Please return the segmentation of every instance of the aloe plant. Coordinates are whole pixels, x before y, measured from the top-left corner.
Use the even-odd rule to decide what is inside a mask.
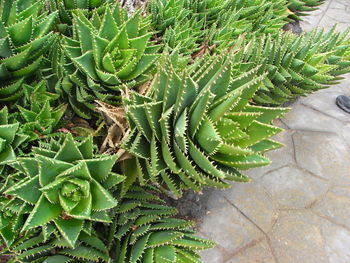
[[[147,11],[151,14],[152,20],[152,25],[161,39],[163,43],[167,44],[172,49],[178,49],[182,55],[189,55],[195,52],[199,47],[207,32],[205,28],[205,19],[200,19],[198,15],[188,8],[187,4],[187,0],[182,0],[178,1],[174,0],[152,0],[148,2]]]
[[[186,71],[178,73],[173,70],[171,64],[162,68],[154,80],[146,97],[134,92],[125,105],[131,131],[130,135],[124,140],[123,147],[137,158],[135,168],[139,176],[139,180],[142,185],[147,181],[153,182],[177,195],[181,195],[181,188],[190,188],[199,192],[203,186],[228,187],[224,180],[243,181],[249,181],[248,177],[238,171],[265,165],[270,163],[268,159],[261,154],[266,151],[280,147],[280,143],[267,139],[282,130],[270,124],[272,120],[287,111],[286,109],[263,108],[249,105],[249,101],[257,90],[261,87],[264,75],[257,75],[259,68],[237,75],[232,74],[234,55],[216,56],[212,58],[206,58],[193,66],[189,75]]]
[[[146,262],[150,263],[163,262],[185,263],[186,262],[201,262],[200,258],[197,251],[213,247],[214,243],[194,235],[193,226],[193,222],[175,218],[177,210],[164,204],[164,202],[154,194],[160,194],[153,188],[151,193],[138,186],[133,186],[129,190],[120,203],[116,208],[116,214],[112,224],[108,230],[109,234],[108,244],[112,255],[116,262],[121,263],[134,262]]]
[[[172,48],[178,48],[182,54],[186,55],[195,53],[198,49],[214,49],[223,50],[229,46],[243,33],[250,33],[249,36],[255,34],[276,33],[282,28],[288,15],[285,0],[272,1],[266,0],[242,1],[214,0],[196,1],[198,0],[184,0],[180,1],[166,0],[151,0],[148,5],[148,11],[151,15],[153,19],[153,25],[161,39]]]
[[[34,84],[34,87],[29,85],[24,85],[24,92],[23,101],[24,107],[17,105],[19,111],[19,115],[17,118],[18,122],[21,123],[20,129],[22,133],[28,136],[27,141],[32,141],[41,138],[45,137],[47,135],[53,135],[54,130],[63,116],[65,112],[67,106],[63,104],[56,107],[51,106],[52,102],[58,98],[57,94],[50,93],[46,91],[46,85],[45,81],[41,81],[40,83]]]
[[[129,18],[126,11],[118,4],[113,5],[109,5],[105,8],[105,12],[101,15],[94,11],[91,20],[87,19],[82,12],[78,11],[74,17],[74,38],[65,37],[63,40],[63,48],[68,61],[64,64],[66,76],[60,83],[61,89],[80,103],[86,102],[87,108],[91,108],[91,103],[96,99],[107,102],[113,103],[117,98],[118,92],[125,87],[131,88],[143,83],[151,77],[154,68],[153,66],[160,54],[155,54],[159,47],[149,40],[153,34],[149,30],[149,19],[143,17],[140,10]],[[71,106],[79,112],[79,104]],[[73,99],[69,102],[74,103]]]
[[[93,10],[98,9],[99,12],[103,12],[103,8],[105,4],[113,2],[113,0],[85,0],[81,1],[61,0],[50,0],[49,5],[51,12],[58,11],[59,15],[59,19],[57,25],[59,31],[65,34],[71,34],[71,27],[73,23],[73,15],[78,9],[88,16],[91,16]]]
[[[2,172],[5,166],[6,165],[11,163],[16,160],[16,150],[28,137],[19,132],[19,123],[14,121],[14,118],[10,118],[10,114],[7,107],[3,107],[0,111],[0,175],[3,176]]]
[[[226,3],[217,14],[217,7],[212,3],[219,2],[225,2],[221,0],[207,0],[209,7],[204,12],[212,22],[211,33],[209,40],[209,45],[217,45],[219,50],[225,50],[232,43],[232,39],[237,39],[239,35],[246,34],[246,38],[267,34],[277,34],[285,24],[288,13],[285,4],[285,0],[279,0],[275,1],[267,0],[241,1],[225,1]]]
[[[127,192],[115,194],[122,199],[110,213],[113,217],[113,223],[101,225],[96,224],[84,226],[78,237],[74,248],[61,233],[56,231],[53,221],[40,228],[29,230],[10,245],[4,253],[12,257],[7,262],[11,263],[18,262],[75,262],[79,263],[92,262],[158,262],[162,260],[168,260],[179,263],[188,262],[201,262],[198,251],[213,247],[214,243],[194,235],[193,227],[194,223],[190,221],[175,218],[177,210],[166,205],[164,201],[157,196],[161,192],[152,186],[141,187],[129,185],[123,189]],[[129,165],[134,162],[130,160]]]
[[[301,36],[296,36],[289,33],[281,34],[276,38],[270,36],[258,38],[253,41],[247,46],[243,61],[242,65],[253,67],[260,65],[269,72],[263,86],[254,97],[254,101],[258,104],[267,105],[279,105],[295,98],[301,96],[311,93],[317,90],[325,88],[341,79],[341,75],[350,71],[350,43],[347,37],[347,32],[341,33],[337,33],[334,28],[328,32],[317,30]]]
[[[22,95],[23,91],[22,85],[27,79],[37,72],[42,62],[44,54],[56,39],[56,35],[50,31],[57,16],[56,12],[49,15],[43,11],[44,1],[3,0],[0,4],[0,61],[0,66],[1,70],[0,77],[0,101],[12,101],[17,99]]]
[[[50,225],[42,230],[34,232],[27,236],[23,237],[14,245],[9,250],[11,257],[8,261],[8,263],[23,262],[32,262],[43,263],[52,262],[63,263],[74,262],[78,263],[95,262],[108,262],[109,257],[108,254],[108,249],[99,236],[93,231],[86,229],[85,232],[81,232],[78,238],[77,243],[75,248],[71,248],[68,242],[57,233],[54,230],[54,226]]]
[[[238,16],[240,20],[244,20],[246,24],[251,24],[251,33],[257,33],[254,31],[258,31],[266,33],[270,33],[278,31],[284,25],[284,21],[288,15],[285,0],[276,0],[278,1],[264,0],[242,1],[236,0],[232,1],[228,0],[206,0],[202,1],[198,0],[188,0],[188,6],[196,13],[206,18],[208,25],[224,22],[223,24],[229,25],[228,21],[230,16]],[[221,18],[227,18],[226,21],[222,21]]]
[[[293,13],[290,17],[296,20],[301,20],[300,16],[304,16],[308,15],[307,13],[318,9],[316,8],[321,5],[326,1],[324,0],[288,0],[288,7]]]
[[[111,172],[118,156],[94,155],[92,136],[79,143],[74,140],[71,134],[67,134],[63,139],[56,141],[52,140],[48,143],[42,143],[40,148],[33,148],[34,157],[21,157],[17,159],[17,164],[13,165],[18,172],[17,179],[3,191],[4,195],[11,197],[11,205],[8,209],[24,204],[26,208],[23,212],[27,217],[19,231],[23,232],[42,227],[53,226],[67,242],[73,248],[79,236],[83,229],[88,228],[92,222],[99,222],[108,223],[112,221],[107,212],[117,205],[117,201],[112,195],[109,190],[122,181],[125,177]]]

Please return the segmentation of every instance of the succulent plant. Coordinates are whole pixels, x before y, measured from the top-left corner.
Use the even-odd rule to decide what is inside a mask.
[[[0,59],[0,101],[12,101],[17,99],[22,95],[23,91],[22,85],[26,79],[35,74],[40,67],[45,53],[55,40],[57,35],[50,31],[53,24],[57,16],[57,12],[49,15],[43,11],[44,1],[36,1],[30,0],[26,1],[20,0],[5,0],[0,3]]]
[[[285,0],[269,1],[271,0],[256,0],[254,1],[229,1],[236,3],[227,11],[223,10],[213,24],[214,32],[211,41],[214,45],[216,42],[220,49],[227,47],[233,39],[237,39],[239,35],[246,33],[246,38],[252,38],[250,37],[266,34],[277,34],[284,25],[288,14],[285,4]]]
[[[164,262],[184,263],[191,262],[201,262],[200,258],[197,251],[213,247],[214,243],[194,235],[193,226],[193,222],[176,218],[175,217],[177,210],[164,204],[164,202],[154,193],[146,191],[142,188],[137,186],[133,186],[124,197],[120,203],[116,208],[116,215],[109,230],[109,240],[108,242],[112,256],[115,260],[114,262],[122,263],[131,262],[145,262],[149,263]]]
[[[233,0],[235,1],[227,0],[206,0],[202,1],[198,0],[187,0],[187,6],[197,13],[201,16],[206,17],[207,23],[209,25],[216,23],[221,23],[220,19],[225,17],[227,18],[231,16],[239,16],[239,20],[244,20],[246,24],[252,24],[252,29],[251,34],[255,31],[261,31],[267,33],[271,33],[281,28],[285,24],[283,22],[288,15],[284,0],[270,1],[272,0],[259,0],[245,1]],[[229,16],[221,16],[225,14]],[[224,21],[224,25],[228,22]]]
[[[71,27],[73,23],[73,13],[77,10],[83,11],[87,16],[91,16],[92,10],[98,9],[101,13],[105,4],[113,2],[113,0],[82,0],[78,1],[64,0],[50,0],[50,12],[59,11],[59,21],[57,25],[59,31],[66,34],[71,34]]]
[[[21,123],[20,129],[22,133],[28,136],[27,141],[32,141],[41,138],[45,137],[47,135],[53,135],[54,130],[57,126],[64,114],[67,106],[62,104],[56,107],[51,107],[52,102],[58,98],[57,94],[50,93],[46,91],[46,81],[41,81],[40,83],[34,84],[34,87],[29,85],[24,85],[24,95],[22,99],[25,106],[16,105],[19,110],[19,115],[17,118],[18,122]]]
[[[112,221],[107,212],[117,205],[117,200],[112,196],[110,189],[123,180],[124,176],[110,172],[118,156],[94,155],[92,137],[87,138],[79,143],[73,139],[72,134],[68,134],[58,141],[52,140],[48,143],[42,143],[40,148],[33,148],[34,157],[20,157],[14,167],[18,172],[19,179],[7,187],[2,193],[11,198],[12,203],[26,204],[25,214],[26,218],[21,227],[21,233],[41,227],[53,226],[67,242],[73,248],[81,231],[93,222],[102,222],[107,223]]]
[[[6,165],[11,163],[16,160],[16,155],[15,151],[28,137],[19,132],[19,123],[14,121],[14,118],[10,118],[10,115],[7,107],[3,107],[0,111],[0,173],[1,177],[3,176],[2,172],[5,166]]]
[[[300,96],[325,88],[339,80],[341,75],[350,71],[350,43],[347,37],[347,32],[341,33],[335,32],[335,27],[330,31],[325,33],[319,30],[300,36],[296,36],[289,33],[281,34],[277,37],[270,36],[257,38],[248,45],[244,56],[242,65],[253,67],[260,65],[269,72],[263,86],[254,96],[254,100],[257,104],[268,105],[279,105]]]
[[[137,158],[135,168],[139,176],[139,180],[142,185],[147,181],[153,182],[177,195],[181,195],[181,188],[190,188],[199,192],[203,186],[228,187],[224,180],[243,181],[250,181],[247,176],[243,175],[238,171],[269,164],[269,160],[261,154],[266,151],[280,147],[280,143],[267,139],[282,130],[269,124],[272,120],[287,111],[286,109],[263,108],[249,105],[249,101],[254,94],[258,90],[265,75],[257,75],[259,68],[236,75],[232,74],[234,54],[210,58],[206,58],[195,64],[189,74],[185,71],[177,73],[172,68],[171,64],[162,68],[153,81],[147,96],[142,96],[134,92],[125,105],[131,131],[130,135],[124,140],[123,147]]]
[[[206,34],[205,23],[205,19],[199,19],[198,13],[196,14],[186,6],[187,0],[182,0],[178,1],[172,0],[152,0],[148,2],[147,9],[151,15],[153,28],[156,30],[157,34],[166,45],[172,49],[178,49],[179,52],[184,55],[189,55],[193,53],[198,49]]]
[[[276,33],[282,28],[288,15],[287,9],[284,0],[273,1],[265,0],[243,1],[213,0],[197,1],[199,0],[184,0],[180,1],[166,0],[151,0],[148,5],[148,12],[152,15],[154,27],[163,41],[172,48],[178,47],[180,52],[185,55],[191,54],[195,53],[198,49],[207,49],[211,50],[215,48],[223,50],[229,46],[243,33],[251,33],[248,35],[271,33]]]
[[[73,262],[77,263],[96,262],[108,262],[109,257],[108,254],[108,250],[104,243],[94,231],[88,231],[80,232],[75,249],[70,247],[69,243],[57,233],[51,225],[42,230],[36,231],[20,239],[20,241],[13,245],[9,250],[11,257],[8,261],[8,263],[22,262],[24,263],[28,262],[45,263],[64,263]]]
[[[308,15],[307,12],[310,12],[316,10],[318,6],[319,6],[325,2],[325,0],[288,0],[288,7],[293,13],[290,17],[296,20],[301,20],[300,16],[304,16]]]
[[[81,103],[86,103],[86,108],[92,108],[91,103],[96,99],[106,102],[112,103],[118,100],[118,93],[122,89],[126,87],[130,88],[143,83],[151,77],[155,62],[160,54],[153,54],[160,48],[150,40],[152,34],[149,30],[149,19],[143,17],[140,10],[129,18],[126,11],[118,4],[106,6],[105,11],[101,16],[95,10],[91,19],[89,20],[79,11],[74,17],[74,38],[65,37],[63,41],[63,48],[65,52],[67,61],[64,66],[66,75],[58,84],[65,93],[71,98],[76,98],[69,101],[78,114],[85,115],[79,107]],[[73,104],[76,100],[78,104]]]

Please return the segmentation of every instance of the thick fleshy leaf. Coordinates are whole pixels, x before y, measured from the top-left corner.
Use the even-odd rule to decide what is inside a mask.
[[[117,204],[117,202],[109,192],[100,185],[97,181],[93,180],[91,183],[91,188],[92,202],[92,209],[97,211],[109,209],[115,207]]]
[[[23,227],[23,230],[28,230],[45,224],[57,218],[61,214],[62,210],[58,205],[52,204],[43,196],[45,195],[41,195],[41,196],[27,219]]]
[[[72,219],[66,220],[59,218],[58,218],[54,220],[55,224],[60,232],[60,233],[65,239],[69,244],[71,247],[75,247],[75,244],[81,231],[83,226],[83,222],[82,220]]]

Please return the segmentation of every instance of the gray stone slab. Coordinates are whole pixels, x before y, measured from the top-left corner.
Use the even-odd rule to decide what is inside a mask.
[[[342,126],[341,122],[331,117],[321,113],[315,110],[299,104],[300,105],[295,105],[291,111],[287,114],[283,120],[291,129],[298,130],[323,131],[324,132],[333,132],[337,133]]]
[[[316,131],[333,133],[337,134],[343,138],[348,145],[350,145],[350,129],[341,121],[330,116],[326,115],[319,111],[303,105],[301,105],[299,101],[291,111],[287,114],[283,120],[290,128],[295,130],[310,131]]]
[[[340,137],[333,134],[313,132],[296,132],[293,136],[297,163],[300,167],[330,181],[334,184],[339,184],[350,183],[350,152],[348,147]]]
[[[223,249],[219,247],[215,247],[215,248],[208,250],[200,251],[200,253],[203,263],[225,263],[226,259],[230,257]]]
[[[309,96],[300,100],[300,102],[304,105],[312,108],[338,120],[345,123],[349,122],[350,124],[350,114],[342,110],[335,103],[337,96],[341,95],[337,92],[330,92],[326,94],[324,93],[316,93]]]
[[[271,250],[265,238],[264,240],[255,245],[250,247],[234,256],[229,260],[225,263],[274,263],[275,261]]]
[[[254,183],[240,184],[234,184],[233,187],[222,192],[222,195],[225,197],[233,204],[253,222],[258,226],[266,233],[270,230],[273,224],[277,218],[277,206],[274,201],[271,197],[266,191],[259,183],[253,182]]]
[[[350,228],[350,186],[346,187],[347,186],[337,187],[333,188],[327,193],[323,199],[312,207],[313,211],[322,216],[328,218],[333,222],[348,227],[349,230]]]
[[[348,12],[346,11],[344,3],[336,2],[330,5],[326,13],[326,15],[323,19],[325,22],[326,20],[331,21],[328,23],[330,23],[334,21],[336,22],[332,24],[334,25],[336,23],[346,23],[350,24],[350,16]]]
[[[255,240],[259,240],[263,237],[263,233],[236,209],[223,197],[217,195],[214,199],[210,200],[217,203],[216,207],[208,211],[207,215],[202,219],[202,223],[199,225],[198,230],[200,234],[213,240],[228,254],[232,254],[246,246]],[[220,262],[219,261],[211,262],[213,263]]]
[[[280,208],[287,209],[299,209],[307,207],[320,198],[327,192],[329,184],[325,181],[315,177],[297,167],[291,166],[287,166],[279,169],[265,175],[260,182],[262,185],[271,196],[274,201],[279,204]]]
[[[350,243],[350,233],[348,230],[330,223],[324,223],[321,227],[321,232],[325,240],[325,250],[327,258],[329,263],[350,263],[350,249],[349,251]]]
[[[278,259],[278,263],[297,263],[301,262],[314,263],[329,263],[325,249],[324,250],[325,244],[324,237],[322,236],[320,228],[323,222],[322,219],[308,211],[289,211],[285,212],[282,212],[277,222],[269,235],[274,253]]]

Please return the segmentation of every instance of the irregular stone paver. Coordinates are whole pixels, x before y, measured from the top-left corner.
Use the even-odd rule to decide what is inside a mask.
[[[286,147],[266,154],[273,161],[271,166],[249,170],[246,174],[254,180],[250,184],[233,184],[232,189],[214,191],[208,199],[204,198],[200,200],[208,200],[207,204],[208,214],[203,217],[199,229],[201,235],[212,239],[218,243],[218,247],[201,253],[204,263],[324,263],[350,263],[350,115],[343,112],[335,106],[335,98],[340,94],[350,95],[350,74],[347,74],[341,83],[296,101],[292,106],[292,110],[277,124],[281,127],[286,128],[285,132],[276,136],[275,140],[285,143]],[[304,30],[309,31],[316,27],[329,29],[338,22],[338,30],[345,30],[350,24],[350,0],[326,0],[319,10],[315,11],[301,23]]]
[[[350,186],[342,186],[336,187],[331,189],[322,200],[314,205],[312,209],[315,213],[329,219],[331,221],[344,226],[350,229]]]
[[[203,262],[208,263],[212,262],[215,263],[225,263],[227,258],[230,258],[226,251],[218,246],[212,249],[208,250],[205,250],[200,252],[201,256]],[[207,236],[206,238],[208,238]]]
[[[228,254],[230,254],[240,250],[254,241],[259,240],[263,237],[263,233],[252,223],[247,219],[223,197],[218,194],[213,199],[212,197],[211,202],[216,202],[216,207],[208,210],[207,214],[200,225],[198,230],[200,234],[213,240]],[[221,261],[213,261],[217,263]]]
[[[350,249],[349,251],[350,243],[350,232],[346,229],[340,227],[336,225],[328,223],[329,224],[323,224],[321,228],[321,232],[325,240],[325,250],[329,263],[350,263]]]
[[[339,110],[335,103],[336,98],[339,94],[343,94],[346,92],[338,91],[334,92],[334,89],[326,89],[328,92],[326,97],[324,93],[318,93],[312,94],[307,97],[300,100],[300,103],[305,106],[309,107],[323,113],[324,114],[336,119],[344,123],[346,123],[350,122],[349,119],[348,113]],[[349,82],[349,88],[350,86],[350,80]],[[348,93],[350,93],[349,91],[348,89]]]
[[[260,229],[266,233],[270,230],[273,224],[277,218],[277,205],[272,198],[262,186],[259,183],[253,182],[252,183],[242,184],[234,184],[233,187],[222,192],[222,195],[226,198],[233,204],[245,215],[257,225]]]
[[[325,241],[321,231],[321,224],[328,224],[328,221],[322,219],[309,211],[288,211],[286,212],[282,212],[277,222],[269,235],[273,249],[279,263],[290,263],[294,262],[297,263],[301,262],[314,263],[328,263],[327,254],[324,248],[325,246]]]
[[[314,174],[331,181],[336,184],[350,183],[350,153],[349,148],[338,135],[328,133],[306,132],[297,132],[293,135],[297,164],[302,168],[306,169]]]
[[[226,262],[229,263],[272,263],[276,262],[269,246],[266,239],[264,239],[264,240],[255,245],[254,245],[239,253],[235,255],[231,259]]]
[[[291,166],[287,166],[267,174],[262,178],[260,182],[271,195],[273,200],[279,204],[281,208],[298,209],[307,207],[320,198],[328,191],[328,183],[318,178],[311,175],[307,172],[297,167]]]
[[[349,250],[350,240],[350,232],[344,228],[334,224],[306,210],[302,211],[292,211],[282,212],[278,220],[270,234],[270,241],[279,263],[292,263],[296,262],[317,263],[346,263],[350,262],[350,254]]]
[[[319,9],[310,13],[310,16],[303,17],[303,21],[300,23],[302,27],[305,31],[310,31],[316,28],[323,28],[327,30],[331,29],[337,23],[337,30],[342,31],[346,30],[350,23],[349,12],[350,8],[348,0],[327,0]]]
[[[309,131],[320,132],[329,132],[337,134],[343,138],[348,145],[350,145],[350,136],[348,135],[349,131],[345,129],[346,123],[341,122],[341,121],[312,108],[303,105],[298,102],[289,113],[286,114],[284,121],[290,129],[297,130]],[[328,96],[328,94],[324,94],[324,96]]]
[[[322,113],[316,110],[300,104],[300,101],[295,105],[294,105],[292,110],[285,115],[284,121],[289,128],[295,130],[317,131],[326,132],[332,132],[336,133],[340,131],[344,124],[340,121]]]

